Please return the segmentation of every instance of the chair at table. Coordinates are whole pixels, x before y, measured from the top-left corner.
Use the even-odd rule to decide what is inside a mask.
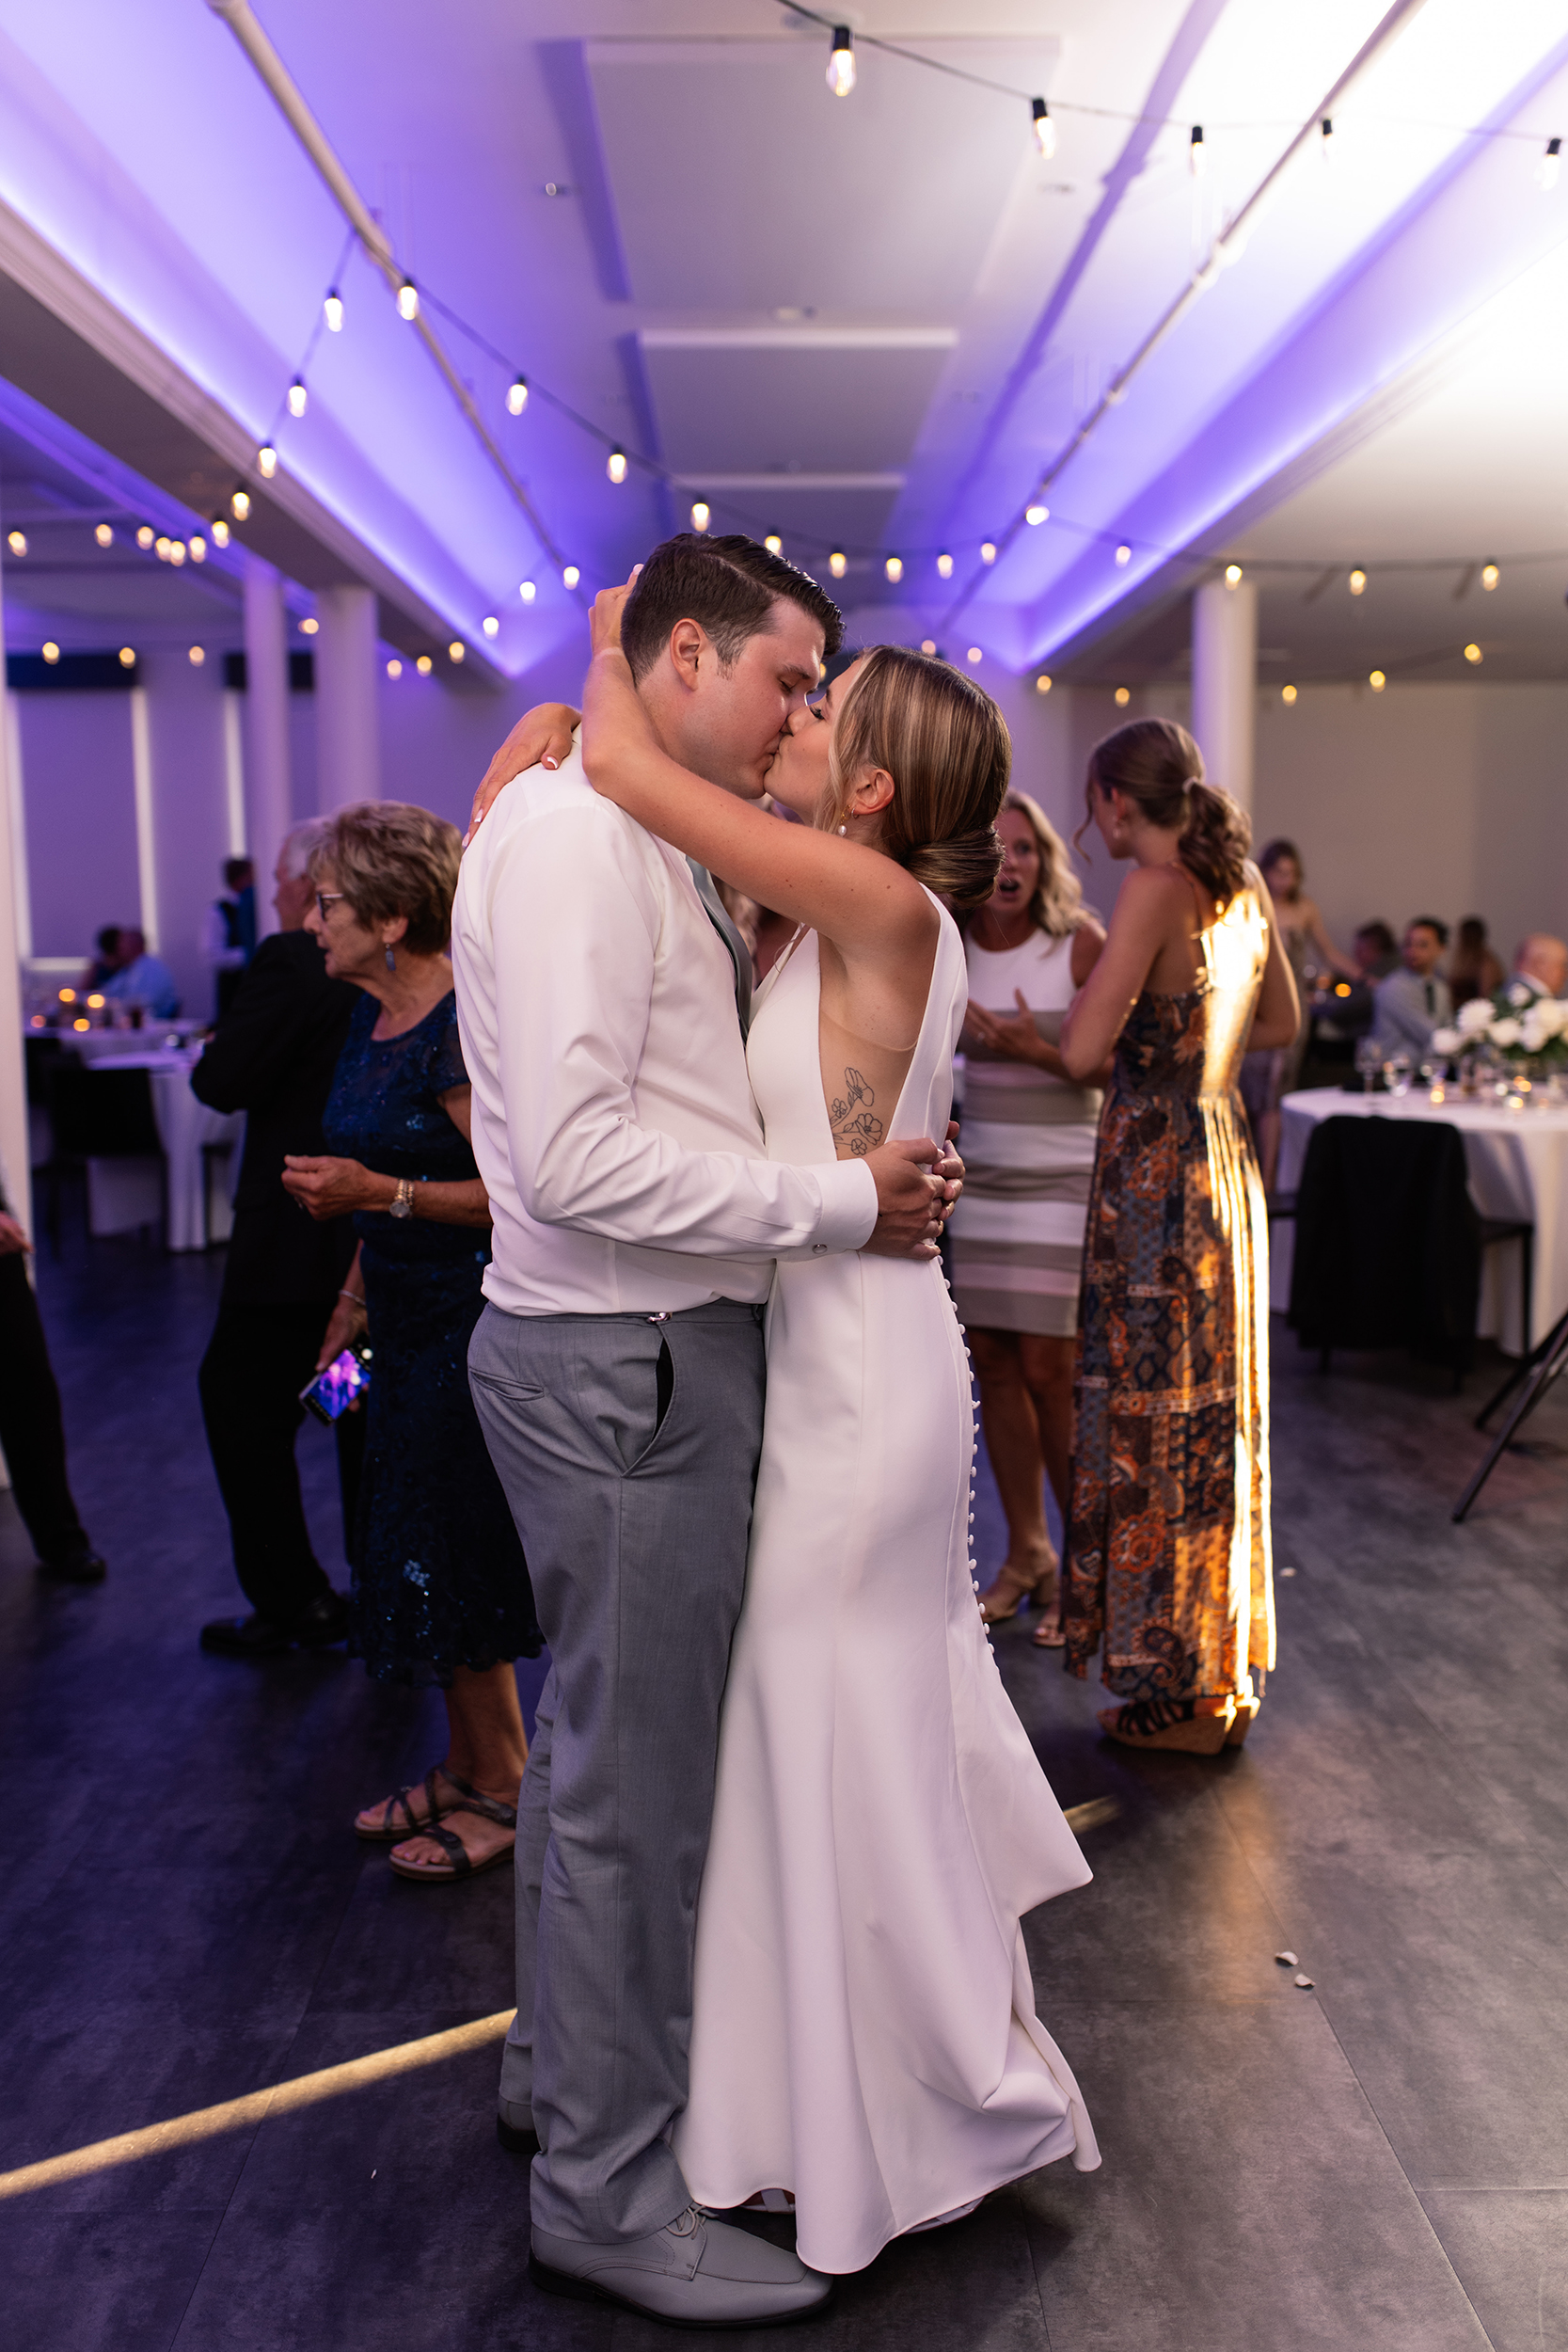
[[[67,1053],[47,1072],[46,1086],[52,1137],[51,1156],[40,1171],[47,1183],[46,1228],[55,1255],[59,1253],[62,1177],[95,1161],[157,1161],[166,1197],[166,1164],[154,1116],[148,1071],[93,1070]]]
[[[1464,1137],[1448,1123],[1344,1116],[1323,1120],[1313,1131],[1294,1203],[1296,1234],[1288,1320],[1305,1347],[1317,1347],[1326,1373],[1334,1348],[1373,1349],[1402,1345],[1452,1365],[1456,1392],[1473,1360],[1482,1250],[1492,1244],[1514,1239],[1520,1244],[1525,1339],[1528,1350],[1534,1229],[1528,1220],[1482,1218],[1469,1197]]]

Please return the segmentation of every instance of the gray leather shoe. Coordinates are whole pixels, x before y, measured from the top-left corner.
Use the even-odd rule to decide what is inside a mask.
[[[610,2301],[674,2326],[694,2329],[777,2326],[820,2311],[832,2293],[832,2280],[809,2270],[792,2254],[748,2232],[716,2220],[693,2205],[664,2228],[641,2238],[603,2243],[563,2238],[533,2228],[529,2276],[542,2291],[578,2299]]]

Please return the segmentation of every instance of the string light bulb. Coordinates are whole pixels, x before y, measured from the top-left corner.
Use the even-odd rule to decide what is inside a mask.
[[[158,560],[165,562],[169,561],[172,543],[167,535],[161,535],[154,541],[154,551]]]
[[[1240,584],[1243,576],[1242,566],[1232,563],[1226,566],[1224,577],[1226,586],[1232,590]]]
[[[1204,135],[1202,125],[1195,124],[1191,129],[1189,144],[1189,167],[1193,179],[1200,178],[1205,174],[1207,160]]]
[[[765,538],[764,545],[768,551],[776,556],[782,555],[782,535],[776,532],[769,532]]]
[[[950,552],[943,551],[939,554],[936,560],[939,577],[945,580],[952,578],[954,570],[954,559]]]
[[[487,638],[494,639],[499,635],[500,623],[497,615],[485,615],[482,622],[483,632]]]
[[[1041,525],[1049,519],[1049,507],[1037,500],[1026,506],[1024,518],[1026,523],[1034,528]]]
[[[403,664],[398,659],[393,658],[388,660],[386,665],[386,673],[389,680],[395,681],[400,678],[403,673]]]
[[[172,540],[169,548],[169,561],[176,567],[182,566],[186,559],[186,547],[182,540]]]
[[[971,665],[977,665],[983,660],[983,650],[979,646],[972,645],[967,650],[966,658]]]
[[[230,535],[229,523],[225,518],[219,516],[214,519],[212,526],[212,533],[214,544],[220,548],[226,548],[230,543]]]
[[[1348,581],[1349,594],[1357,597],[1365,592],[1368,582],[1367,572],[1359,566],[1353,569],[1349,575]]]
[[[333,287],[326,295],[324,304],[324,314],[327,329],[335,333],[341,332],[343,325],[344,306],[337,289]]]
[[[580,570],[577,565],[569,564],[563,567],[562,576],[563,586],[569,591],[576,590],[580,579]]]
[[[705,533],[708,529],[711,518],[710,507],[706,501],[700,499],[693,501],[690,510],[690,520],[693,531],[699,534]]]
[[[277,465],[277,453],[276,448],[269,444],[263,444],[258,452],[258,468],[263,479],[270,480],[275,477]]]
[[[45,663],[52,665],[57,663],[60,658],[60,649],[58,644],[53,641],[46,641],[41,647],[42,658]]]
[[[1125,567],[1131,561],[1132,551],[1129,544],[1122,543],[1115,549],[1115,563],[1119,567]]]
[[[846,24],[833,27],[832,52],[827,71],[827,85],[832,94],[843,98],[852,93],[856,83],[856,68],[851,29]]]
[[[204,536],[198,533],[192,536],[188,544],[190,558],[195,563],[204,563],[207,553],[207,542]]]
[[[890,554],[886,560],[884,568],[887,580],[892,583],[896,584],[901,580],[903,573],[902,558],[895,554]]]
[[[130,669],[135,667],[136,656],[135,649],[129,646],[122,646],[119,651],[118,660],[122,668]]]
[[[1287,707],[1292,707],[1297,699],[1297,689],[1293,684],[1288,683],[1281,688],[1281,701]]]
[[[319,621],[314,615],[307,615],[300,620],[299,625],[300,632],[309,637],[312,637],[319,632]]]
[[[1041,674],[1037,676],[1036,682],[1036,692],[1041,695],[1047,695],[1052,691],[1053,680],[1049,674]]]
[[[847,565],[847,555],[841,550],[834,550],[830,553],[829,562],[831,575],[836,580],[841,580],[846,576]]]
[[[421,654],[417,658],[416,668],[419,675],[422,676],[427,676],[431,675],[433,668],[433,660],[429,654]]]
[[[230,503],[232,515],[235,520],[245,522],[249,516],[251,502],[248,493],[242,488],[233,493]]]
[[[1114,700],[1117,707],[1125,708],[1131,702],[1131,690],[1125,686],[1119,686],[1115,690]]]
[[[1323,118],[1321,122],[1320,151],[1324,162],[1332,162],[1334,153],[1334,125],[1331,118]]]
[[[995,564],[998,550],[995,543],[989,540],[981,543],[980,553],[982,563],[988,565]]]
[[[1537,182],[1542,193],[1549,193],[1557,186],[1560,173],[1561,137],[1554,136],[1549,141],[1537,167]]]
[[[290,386],[287,396],[289,413],[296,420],[304,417],[308,404],[308,389],[302,378],[296,377]]]
[[[928,637],[922,640],[920,649],[922,653],[927,657],[935,657],[937,650],[936,641]]]
[[[627,469],[627,460],[625,451],[616,446],[610,453],[607,460],[607,475],[612,485],[619,485],[626,482]]]
[[[521,600],[525,605],[530,605],[534,601],[537,592],[535,582],[531,580],[526,580],[519,583],[518,593]]]
[[[1480,665],[1484,659],[1481,647],[1477,644],[1472,642],[1464,646],[1464,657],[1471,665]]]
[[[448,650],[450,660],[455,664],[460,664],[466,658],[466,645],[460,640],[453,640],[449,644]]]
[[[413,281],[405,278],[400,286],[397,296],[397,306],[400,316],[405,321],[411,323],[417,319],[419,312],[419,295]]]
[[[1370,674],[1368,682],[1371,691],[1376,693],[1380,693],[1385,690],[1386,683],[1386,674],[1379,669],[1375,669]]]
[[[135,535],[137,547],[145,552],[154,546],[155,534],[151,527],[145,524],[139,527]]]
[[[527,407],[529,396],[529,389],[526,376],[519,374],[509,387],[506,395],[507,411],[514,417],[521,416]]]
[[[25,557],[28,550],[28,544],[24,533],[19,530],[13,530],[8,533],[7,545],[11,554],[19,558]]]
[[[1497,587],[1500,576],[1499,569],[1496,563],[1489,562],[1482,565],[1481,573],[1481,581],[1483,591],[1490,593]]]
[[[1032,118],[1034,135],[1039,155],[1046,160],[1053,159],[1056,150],[1056,135],[1046,101],[1037,96],[1032,102]]]
[[[96,528],[94,536],[99,547],[106,548],[113,543],[114,535],[112,527],[107,522],[101,522]]]
[[[188,651],[188,659],[191,665],[198,668],[203,666],[206,658],[204,648],[198,644],[193,644]]]

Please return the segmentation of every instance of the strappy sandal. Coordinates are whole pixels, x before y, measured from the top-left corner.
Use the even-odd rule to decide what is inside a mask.
[[[432,1766],[420,1783],[428,1813],[423,1820],[414,1814],[407,1801],[413,1792],[413,1785],[405,1786],[381,1806],[379,1823],[369,1828],[355,1824],[356,1835],[364,1841],[396,1844],[423,1832],[443,1815],[455,1808],[450,1804],[436,1802],[435,1785],[438,1775],[467,1797],[474,1792],[463,1782],[451,1773],[444,1762]],[[396,1814],[401,1810],[404,1826],[396,1821]]]
[[[395,1851],[389,1857],[392,1871],[415,1883],[448,1883],[475,1876],[514,1861],[514,1846],[503,1847],[479,1862],[472,1861],[458,1836],[435,1822],[420,1824],[413,1835],[426,1836],[437,1843],[450,1857],[447,1866],[401,1861]],[[516,1807],[491,1799],[454,1778],[452,1784],[465,1790],[463,1803],[447,1809],[446,1820],[461,1812],[473,1813],[515,1832],[517,1817]]]

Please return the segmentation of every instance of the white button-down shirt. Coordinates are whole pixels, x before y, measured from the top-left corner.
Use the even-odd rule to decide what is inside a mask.
[[[794,1167],[768,1161],[747,1074],[729,956],[701,903],[685,859],[591,789],[576,752],[554,773],[534,767],[507,787],[465,853],[453,913],[452,953],[462,1048],[472,1087],[473,1150],[489,1195],[495,1233],[483,1290],[496,1307],[518,1315],[674,1311],[722,1297],[759,1304],[768,1295],[773,1261],[862,1247],[876,1222],[875,1181],[862,1160]]]

